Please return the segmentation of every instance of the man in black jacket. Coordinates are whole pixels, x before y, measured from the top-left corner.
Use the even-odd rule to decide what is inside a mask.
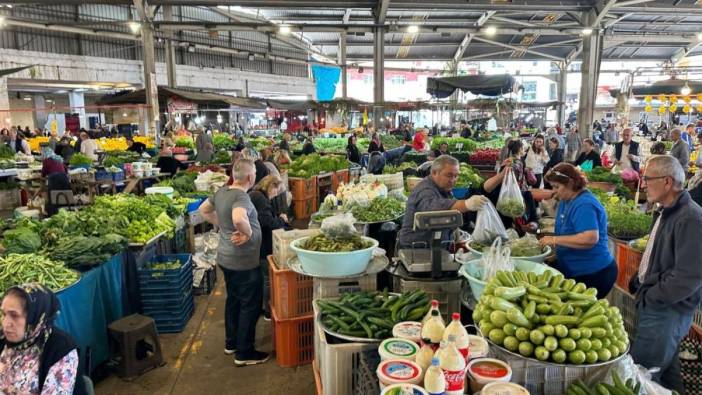
[[[702,208],[692,200],[689,193],[683,189],[686,174],[679,162],[673,156],[661,155],[650,158],[647,163],[645,174],[642,178],[649,201],[659,204],[662,208],[657,215],[637,273],[630,281],[630,290],[635,290],[637,317],[636,335],[630,352],[635,362],[647,368],[660,367],[660,372],[653,374],[653,379],[667,388],[684,394],[678,355],[678,348],[681,340],[689,331],[693,315],[702,301],[702,267],[699,260],[702,253]]]
[[[639,171],[640,161],[639,144],[631,139],[633,132],[631,128],[625,128],[622,132],[622,141],[615,144],[615,151],[614,164],[619,166],[621,170],[632,169]]]

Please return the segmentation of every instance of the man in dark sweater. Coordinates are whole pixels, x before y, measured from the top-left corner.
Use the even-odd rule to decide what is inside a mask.
[[[636,290],[637,326],[631,354],[635,362],[647,368],[660,367],[660,372],[653,374],[653,379],[667,388],[684,394],[678,355],[678,348],[681,340],[689,331],[693,315],[702,300],[702,267],[699,260],[702,255],[702,208],[692,200],[689,193],[683,189],[686,174],[677,159],[666,155],[652,157],[647,163],[645,174],[642,178],[649,200],[662,206],[658,212],[637,273],[630,281],[630,290]]]

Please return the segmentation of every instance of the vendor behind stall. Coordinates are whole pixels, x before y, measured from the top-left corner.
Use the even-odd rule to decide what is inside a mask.
[[[556,166],[546,175],[546,179],[553,187],[556,196],[560,201],[556,214],[555,235],[543,237],[540,241],[541,246],[550,246],[556,249],[558,260],[557,269],[561,271],[566,278],[571,278],[588,286],[596,288],[598,298],[604,298],[610,291],[617,277],[617,267],[616,262],[608,250],[607,219],[605,209],[589,190],[585,188],[587,181],[584,175],[571,164],[563,163]]]
[[[449,155],[441,155],[432,162],[431,174],[422,180],[414,189],[408,199],[402,225],[399,236],[399,243],[402,248],[412,248],[414,243],[428,243],[431,238],[431,231],[418,231],[413,229],[415,213],[419,212],[449,210],[457,210],[463,213],[470,211],[477,211],[489,200],[482,196],[474,196],[465,200],[458,200],[453,197],[452,192],[459,174],[459,163],[457,159]],[[446,231],[442,239],[447,241],[450,235]]]

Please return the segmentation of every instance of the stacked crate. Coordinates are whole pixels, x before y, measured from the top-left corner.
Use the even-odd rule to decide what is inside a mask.
[[[317,210],[318,191],[317,190],[317,176],[307,178],[289,177],[289,189],[293,198],[292,206],[295,219],[301,219],[310,218],[313,213]]]

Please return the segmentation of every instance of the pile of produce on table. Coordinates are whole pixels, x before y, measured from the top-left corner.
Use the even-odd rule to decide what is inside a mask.
[[[15,150],[10,147],[6,144],[2,144],[1,146],[0,144],[0,159],[5,160],[13,160],[15,156]]]
[[[0,294],[4,294],[7,289],[14,286],[32,282],[36,282],[45,286],[54,291],[60,290],[75,283],[80,277],[79,273],[66,267],[63,263],[55,261],[39,254],[10,254],[0,258]]]
[[[126,163],[136,162],[140,157],[136,152],[126,151],[113,151],[106,154],[101,164],[106,167],[111,167],[115,166],[118,167],[122,166]]]
[[[169,179],[165,179],[157,184],[155,186],[168,187],[172,187],[174,191],[183,196],[193,193],[196,191],[195,183],[194,182],[197,177],[198,173],[192,172],[178,172],[174,177]]]
[[[69,161],[69,165],[72,166],[76,167],[83,166],[91,166],[93,162],[93,160],[85,155],[84,155],[80,153],[74,153]]]
[[[92,266],[106,262],[109,258],[125,249],[128,243],[126,238],[118,234],[110,233],[102,236],[85,236],[79,235],[63,237],[50,247],[44,251],[46,255],[57,261],[61,261],[68,267],[79,269],[88,269]]]
[[[483,149],[479,149],[471,153],[469,160],[469,164],[474,165],[489,165],[494,166],[499,158],[500,149],[490,148],[485,148]]]
[[[461,151],[473,152],[476,148],[476,144],[475,140],[469,138],[453,137],[433,137],[431,144],[431,149],[434,150],[439,149],[440,145],[444,143],[448,144],[448,152]]]
[[[249,146],[257,151],[260,151],[272,145],[273,141],[272,140],[265,137],[255,137],[248,139],[247,144]]]
[[[504,197],[499,199],[497,203],[496,208],[498,212],[506,217],[512,218],[516,218],[522,216],[525,212],[526,208],[523,200],[521,197],[515,198]]]
[[[385,289],[383,292],[369,292],[347,293],[337,300],[326,299],[315,300],[320,309],[321,321],[329,330],[344,335],[372,339],[384,339],[392,336],[392,331],[395,324],[405,321],[420,321],[429,310],[430,306],[430,300],[423,290],[416,290],[398,295],[389,295]]]
[[[494,343],[512,352],[542,361],[580,365],[608,361],[621,355],[628,349],[629,341],[619,309],[610,305],[606,299],[597,300],[597,290],[571,279],[565,279],[561,274],[553,276],[549,270],[540,275],[532,273],[499,271],[488,283],[473,313],[473,319],[477,322],[482,333]]]
[[[566,395],[638,395],[642,393],[642,383],[631,378],[624,381],[614,369],[611,373],[613,385],[603,381],[589,386],[579,379],[570,385],[567,389]],[[672,394],[677,394],[674,390]]]
[[[514,258],[521,257],[531,257],[540,255],[546,250],[541,248],[536,238],[532,236],[526,236],[521,238],[504,242],[503,246],[510,248],[510,256]],[[489,245],[485,245],[474,241],[469,244],[472,249],[486,253],[490,250],[491,246]]]
[[[42,242],[39,232],[41,228],[36,221],[28,219],[17,224],[14,229],[7,230],[3,233],[2,244],[6,253],[10,254],[15,253],[20,254],[37,252],[41,248]]]
[[[180,137],[175,139],[175,146],[179,148],[185,148],[193,150],[195,149],[195,145],[191,137]]]
[[[587,177],[588,181],[593,182],[604,182],[614,184],[621,184],[622,180],[621,176],[617,174],[613,174],[609,169],[602,167],[594,167],[592,171],[588,173]]]
[[[230,151],[238,144],[229,134],[221,133],[215,133],[212,137],[213,144],[214,150],[218,151],[221,150],[226,150]]]
[[[376,198],[381,197],[387,197],[388,193],[388,190],[386,185],[377,181],[370,183],[357,183],[341,184],[338,188],[336,194],[337,199],[343,202],[347,207],[355,204],[367,205]]]
[[[347,238],[343,238],[332,239],[323,234],[318,234],[318,235],[308,238],[298,246],[304,250],[322,252],[348,252],[366,249],[372,246],[372,242],[364,239],[360,236],[354,235]]]
[[[308,178],[321,173],[349,169],[349,163],[345,156],[331,155],[320,156],[319,154],[312,154],[299,157],[293,161],[289,168],[288,175],[291,177]]]
[[[405,210],[405,203],[392,197],[376,197],[371,201],[370,205],[366,206],[357,205],[353,207],[352,212],[354,217],[358,222],[369,223],[381,222],[393,220],[401,216]]]
[[[212,163],[221,164],[227,164],[231,163],[231,159],[230,155],[227,151],[223,150],[219,150],[214,154],[211,161]]]
[[[383,173],[386,174],[392,174],[396,173],[401,172],[408,169],[416,169],[417,165],[413,162],[402,162],[404,163],[400,163],[398,166],[390,165],[386,165],[384,168]]]
[[[603,193],[595,193],[596,196],[604,206],[607,215],[608,223],[608,231],[613,237],[621,239],[636,239],[648,234],[650,228],[652,223],[652,216],[640,210],[633,200],[627,200],[617,196],[609,196]]]
[[[484,181],[478,172],[469,165],[461,162],[459,170],[459,175],[455,187],[458,188],[472,188],[476,189],[480,187]]]

